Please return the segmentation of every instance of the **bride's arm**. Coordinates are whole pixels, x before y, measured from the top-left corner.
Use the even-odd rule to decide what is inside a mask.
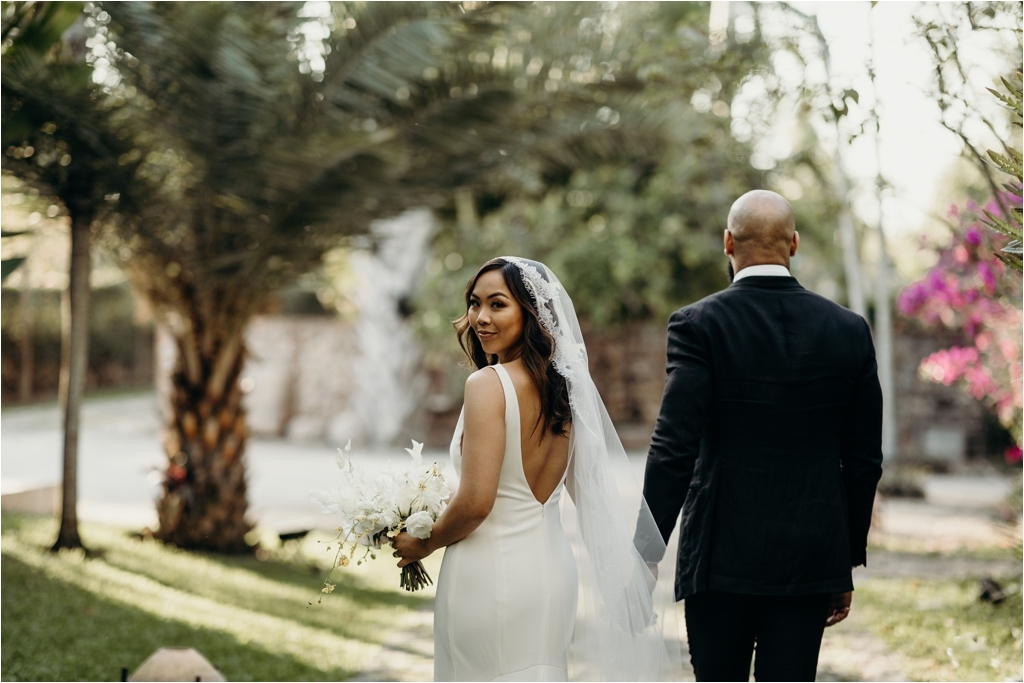
[[[485,367],[471,375],[466,382],[464,428],[460,484],[444,512],[434,525],[429,539],[417,539],[404,532],[395,537],[396,556],[403,558],[400,567],[423,558],[438,549],[460,541],[478,527],[489,514],[495,502],[505,448],[504,392],[496,371]]]

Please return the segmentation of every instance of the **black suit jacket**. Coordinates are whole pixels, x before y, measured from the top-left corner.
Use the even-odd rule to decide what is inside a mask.
[[[862,317],[805,289],[792,277],[752,276],[671,315],[668,331],[667,382],[646,465],[644,495],[666,542],[682,510],[675,589],[677,601],[705,589],[763,595],[796,595],[852,591],[851,567],[865,563],[867,537],[876,485],[881,474],[881,394],[870,328]]]

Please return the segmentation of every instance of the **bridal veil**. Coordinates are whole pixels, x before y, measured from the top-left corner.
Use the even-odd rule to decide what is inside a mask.
[[[680,680],[681,658],[675,607],[670,590],[657,590],[657,579],[641,556],[639,547],[646,557],[664,557],[665,544],[644,499],[616,431],[590,374],[587,353],[572,301],[555,275],[543,263],[509,256],[500,258],[516,265],[536,305],[541,324],[555,340],[554,367],[567,381],[572,417],[572,439],[566,484],[573,502],[574,514],[566,502],[566,531],[577,535],[574,546],[580,583],[576,626],[569,658],[571,680],[626,680],[639,681]]]

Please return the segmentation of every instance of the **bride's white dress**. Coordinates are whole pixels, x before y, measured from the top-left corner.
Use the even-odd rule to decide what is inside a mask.
[[[474,532],[446,549],[437,584],[434,630],[434,680],[439,681],[473,680],[562,681],[568,680],[568,650],[574,629],[578,584],[575,558],[560,521],[559,506],[566,476],[547,500],[541,504],[532,492],[523,470],[519,405],[513,383],[505,368],[500,365],[492,366],[501,380],[505,398],[506,446],[495,503],[490,514]],[[461,448],[464,414],[459,420],[451,446],[451,456],[456,471],[461,475]]]

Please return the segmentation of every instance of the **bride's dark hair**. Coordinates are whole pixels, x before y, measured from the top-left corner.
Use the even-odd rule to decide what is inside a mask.
[[[512,295],[520,305],[523,313],[523,334],[510,351],[510,357],[520,359],[538,390],[541,406],[538,425],[559,436],[567,436],[571,420],[571,411],[566,380],[555,368],[553,362],[556,341],[543,327],[538,316],[536,304],[526,287],[519,266],[499,257],[484,264],[468,282],[465,292],[466,313],[453,322],[460,346],[477,369],[498,363],[498,357],[485,352],[469,320],[468,310],[472,293],[479,278],[485,273],[499,269]]]

